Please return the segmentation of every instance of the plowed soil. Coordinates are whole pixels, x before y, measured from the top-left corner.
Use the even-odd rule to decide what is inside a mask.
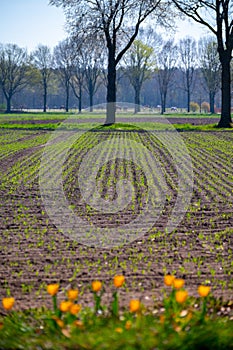
[[[17,300],[16,305],[18,309],[52,304],[46,293],[46,284],[56,282],[60,283],[61,287],[59,298],[64,298],[64,291],[72,286],[80,289],[80,302],[89,306],[93,299],[90,290],[91,280],[98,279],[103,281],[106,289],[105,300],[109,301],[113,289],[112,278],[115,274],[124,274],[126,278],[126,289],[121,290],[121,304],[126,305],[129,299],[136,296],[141,298],[144,304],[152,306],[154,301],[162,299],[163,277],[165,273],[174,273],[178,276],[185,278],[187,288],[190,294],[197,296],[197,285],[201,283],[210,284],[214,295],[226,299],[232,299],[233,283],[233,211],[232,204],[233,194],[232,145],[233,137],[232,132],[184,132],[180,133],[190,153],[192,160],[194,175],[194,184],[190,206],[175,231],[167,234],[165,230],[167,222],[177,197],[177,172],[171,155],[158,142],[145,132],[140,134],[140,141],[149,148],[160,162],[168,188],[168,195],[158,220],[144,236],[117,248],[102,248],[97,245],[85,245],[68,237],[59,230],[48,215],[41,197],[38,180],[39,167],[45,141],[34,142],[40,136],[49,137],[50,133],[45,131],[29,131],[23,135],[21,131],[13,131],[0,130],[0,164],[1,174],[0,197],[0,244],[1,248],[0,267],[0,297],[5,296],[8,289]],[[85,220],[101,227],[116,227],[125,223],[130,223],[140,212],[139,201],[143,202],[147,187],[146,179],[142,169],[137,169],[133,163],[120,160],[109,162],[99,175],[99,184],[102,197],[114,199],[116,195],[115,182],[123,175],[128,175],[135,188],[136,197],[123,212],[115,214],[97,213],[85,204],[78,188],[76,175],[78,171],[80,159],[95,145],[109,138],[111,133],[106,131],[100,135],[93,134],[85,139],[85,147],[75,147],[69,154],[64,170],[64,186],[67,197],[76,214],[82,216]],[[203,123],[203,119],[188,119],[188,123]],[[124,137],[134,138],[131,132],[126,132]],[[171,123],[177,123],[182,120],[171,118]],[[12,146],[7,153],[7,145]]]

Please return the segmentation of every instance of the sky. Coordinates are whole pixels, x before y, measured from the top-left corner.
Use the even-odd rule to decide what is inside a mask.
[[[0,0],[0,10],[1,14],[0,25],[0,43],[14,43],[21,47],[27,48],[30,51],[34,50],[39,44],[50,46],[51,48],[57,45],[59,41],[65,39],[67,35],[65,31],[65,17],[61,8],[57,8],[53,6],[48,5],[49,0]]]
[[[0,10],[1,14],[0,27],[0,44],[13,43],[32,51],[40,44],[46,45],[52,48],[56,46],[59,42],[66,38],[67,34],[65,30],[65,17],[61,8],[57,8],[53,6],[48,5],[49,0],[0,0]],[[186,21],[179,21],[178,26],[178,30],[175,39],[178,40],[188,35],[193,37],[197,40],[207,33],[204,29],[196,24],[191,24]]]

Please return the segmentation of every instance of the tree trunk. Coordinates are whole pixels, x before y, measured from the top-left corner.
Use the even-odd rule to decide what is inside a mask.
[[[162,114],[164,114],[166,112],[165,103],[163,100],[162,107]]]
[[[188,86],[187,93],[187,111],[189,114],[190,110],[190,90]]]
[[[166,111],[166,92],[164,91],[165,92],[161,92],[161,114],[163,115]]]
[[[10,113],[11,111],[11,97],[8,97],[4,96],[6,97],[7,105],[6,113]]]
[[[106,119],[105,123],[106,125],[110,125],[115,123],[116,103],[116,67],[115,56],[115,52],[114,48],[110,47],[108,47],[109,51],[108,56],[108,64],[107,85],[107,104]]]
[[[70,111],[69,110],[69,84],[70,83],[66,82],[66,112]]]
[[[228,128],[232,127],[231,110],[231,76],[230,78],[231,72],[230,67],[231,55],[228,55],[224,53],[220,55],[220,59],[222,66],[222,100],[221,113],[221,117],[217,127],[221,128],[223,127]]]
[[[93,83],[89,82],[89,98],[90,108],[90,112],[93,112],[93,89],[92,84]]]
[[[45,82],[44,86],[44,90],[43,101],[43,112],[46,112],[47,104],[47,86]]]
[[[140,113],[140,88],[139,86],[135,86],[135,101],[134,112],[136,115],[139,111]]]
[[[79,90],[79,105],[78,108],[80,114],[82,110],[82,90],[80,85]]]
[[[210,91],[209,96],[210,109],[210,113],[213,114],[215,113],[215,106],[214,108],[215,102],[215,93],[214,91]]]

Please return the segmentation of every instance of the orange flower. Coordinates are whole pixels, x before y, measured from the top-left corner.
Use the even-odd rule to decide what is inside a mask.
[[[171,275],[165,275],[164,280],[165,285],[168,286],[172,286],[173,282],[175,278],[175,276]]]
[[[130,300],[129,308],[132,313],[138,312],[140,309],[140,305],[141,307],[140,302],[140,300],[136,299],[131,299],[133,300]]]
[[[117,288],[123,287],[121,286],[123,285],[125,281],[125,277],[122,275],[118,275],[114,277],[114,286]]]
[[[64,323],[61,319],[57,319],[56,322],[60,328],[64,328]]]
[[[3,308],[6,310],[11,310],[13,308],[15,301],[16,300],[12,297],[6,297],[8,298],[3,298],[2,301]]]
[[[123,331],[123,329],[119,327],[115,328],[115,331],[118,333],[122,333]]]
[[[52,317],[56,322],[57,324],[60,328],[64,328],[64,322],[59,318],[55,316],[52,316]]]
[[[185,282],[184,279],[176,278],[173,280],[173,286],[175,289],[179,289],[182,288]]]
[[[85,328],[84,327],[84,326],[83,322],[79,320],[75,320],[73,324],[77,327],[81,329]]]
[[[73,304],[72,303],[71,301],[62,301],[60,304],[60,310],[63,312],[68,312]]]
[[[72,301],[76,299],[77,299],[79,291],[78,293],[78,290],[75,290],[71,289],[69,290],[68,291],[68,299]]]
[[[72,315],[74,315],[78,314],[78,313],[81,309],[81,305],[79,304],[73,304],[72,306],[71,304],[70,310],[69,310]]]
[[[52,296],[56,295],[58,291],[59,287],[59,284],[51,284],[47,285],[47,290],[48,294],[50,294]]]
[[[102,287],[102,283],[100,281],[96,280],[97,281],[93,281],[92,284],[92,289],[95,293],[96,292],[100,291]]]
[[[160,323],[162,323],[162,325],[165,321],[165,316],[164,315],[160,315]]]
[[[127,330],[131,329],[132,325],[132,322],[129,320],[127,320],[125,326],[126,331]]]
[[[183,303],[185,302],[188,296],[188,292],[183,290],[178,290],[180,291],[176,291],[175,296],[175,298],[177,302],[182,304]]]
[[[208,296],[209,293],[211,288],[209,286],[205,286],[201,285],[198,287],[198,292],[201,297],[205,297]]]

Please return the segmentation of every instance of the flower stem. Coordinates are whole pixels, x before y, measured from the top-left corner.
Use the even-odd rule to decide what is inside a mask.
[[[57,310],[57,297],[58,296],[54,295],[52,297],[53,303],[53,307],[55,313]]]
[[[112,312],[112,313],[114,317],[118,317],[119,313],[119,307],[118,298],[118,294],[116,290],[113,294]]]

